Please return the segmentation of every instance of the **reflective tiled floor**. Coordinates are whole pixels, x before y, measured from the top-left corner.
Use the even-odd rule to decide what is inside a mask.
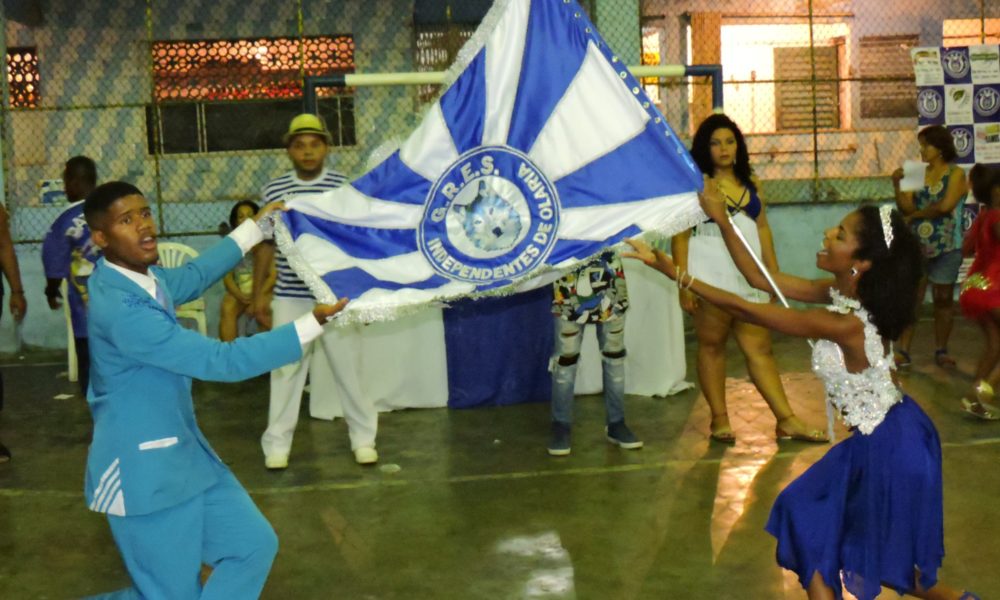
[[[773,440],[774,419],[746,377],[741,358],[733,344],[727,388],[738,443],[731,448],[707,442],[708,410],[694,390],[669,398],[628,398],[628,421],[647,444],[642,451],[621,451],[603,441],[603,407],[598,397],[579,398],[572,456],[556,460],[546,455],[547,405],[528,405],[466,411],[431,410],[399,412],[382,416],[379,436],[380,466],[364,469],[352,463],[344,424],[302,419],[288,471],[265,472],[257,441],[266,418],[266,378],[235,385],[195,384],[202,428],[279,532],[281,548],[265,592],[265,598],[486,598],[739,599],[805,598],[795,579],[775,566],[773,540],[761,529],[777,492],[824,453],[827,447]],[[128,580],[103,519],[84,509],[81,484],[90,420],[81,398],[53,399],[74,387],[58,376],[58,365],[5,366],[8,406],[0,418],[0,437],[15,454],[13,462],[0,466],[0,598],[73,598],[124,587]],[[1000,598],[1000,424],[964,419],[957,401],[980,347],[978,331],[959,322],[952,345],[960,370],[952,375],[932,365],[928,324],[923,324],[905,386],[937,423],[944,445],[946,558],[942,578],[978,592],[984,599]],[[792,405],[811,425],[825,422],[820,385],[808,371],[808,346],[801,340],[777,339],[775,348]]]

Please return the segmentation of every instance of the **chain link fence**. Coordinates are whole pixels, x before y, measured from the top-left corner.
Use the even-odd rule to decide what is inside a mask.
[[[280,139],[290,119],[301,110],[304,77],[349,72],[433,71],[446,69],[492,3],[488,0],[51,0],[4,2],[6,62],[2,104],[3,184],[17,242],[37,242],[66,203],[58,182],[66,158],[81,154],[96,159],[100,180],[125,179],[140,187],[154,205],[163,235],[214,233],[238,200],[257,199],[262,185],[290,168]],[[726,111],[747,133],[752,163],[769,202],[821,202],[891,197],[890,172],[916,153],[916,100],[909,51],[913,46],[963,45],[1000,42],[1000,0],[941,2],[926,0],[583,0],[583,7],[627,64],[723,64]],[[405,137],[437,90],[431,85],[324,90],[318,105],[334,136],[330,165],[351,176],[363,173],[368,155],[387,139]],[[679,133],[689,136],[711,109],[711,82],[696,79],[645,80],[646,89]]]
[[[922,0],[898,0],[894,2],[819,0],[752,0],[748,2],[664,0],[646,0],[642,6],[643,57],[649,62],[722,63],[726,112],[741,126],[747,138],[752,166],[762,182],[764,196],[771,202],[827,202],[893,198],[889,174],[907,158],[916,158],[917,105],[910,49],[916,46],[958,46],[998,42],[1000,34],[1000,4],[997,0],[938,3]],[[689,135],[708,112],[706,81],[672,82],[658,88],[669,120]]]

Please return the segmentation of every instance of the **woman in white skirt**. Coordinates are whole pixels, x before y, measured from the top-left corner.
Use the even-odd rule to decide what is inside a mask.
[[[823,431],[807,427],[794,413],[786,397],[772,352],[770,335],[767,329],[738,320],[709,303],[701,303],[690,291],[682,290],[679,295],[682,309],[693,315],[698,344],[697,367],[699,382],[712,414],[711,438],[722,443],[735,443],[735,436],[729,421],[725,396],[725,347],[731,331],[745,357],[751,379],[776,417],[776,438],[822,443],[828,441]],[[691,154],[706,178],[706,185],[718,186],[725,198],[734,222],[770,271],[777,272],[778,266],[771,233],[757,184],[752,175],[746,143],[738,126],[725,115],[715,114],[702,122],[693,138]],[[766,303],[771,301],[769,295],[752,287],[740,273],[728,252],[718,226],[711,220],[674,237],[672,243],[673,258],[678,268],[711,285],[738,295],[751,302]]]

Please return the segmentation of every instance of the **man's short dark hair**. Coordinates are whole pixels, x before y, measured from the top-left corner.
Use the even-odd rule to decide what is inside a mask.
[[[122,198],[132,195],[143,195],[141,191],[132,184],[122,181],[112,181],[99,185],[89,194],[85,200],[83,212],[90,229],[95,229],[100,219],[108,210],[113,203]]]
[[[75,156],[66,161],[65,166],[65,172],[68,174],[79,174],[92,184],[96,184],[97,176],[96,164],[91,158],[82,155]]]

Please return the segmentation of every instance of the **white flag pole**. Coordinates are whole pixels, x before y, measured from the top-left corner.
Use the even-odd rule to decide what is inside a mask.
[[[736,224],[730,214],[728,219],[736,235],[740,240],[755,263],[758,268],[765,277],[774,292],[784,307],[790,308],[789,303],[763,262],[761,258],[757,256],[753,249],[741,230]],[[813,340],[807,340],[811,347],[814,345]]]
[[[781,302],[786,308],[790,308],[789,303],[764,264],[760,257],[757,256],[753,249],[741,230],[733,220],[732,215],[728,215],[728,219],[734,231],[754,261],[758,268],[765,277],[771,287]]]
[[[761,259],[757,255],[740,229],[733,220],[732,215],[728,215],[728,219],[734,231],[754,261],[758,268],[764,276],[782,304],[785,308],[790,308],[789,303]],[[826,407],[828,429],[827,431],[829,440],[832,442],[836,440],[834,429],[834,411],[832,405],[827,398]],[[811,348],[815,346],[813,340],[807,340]]]

